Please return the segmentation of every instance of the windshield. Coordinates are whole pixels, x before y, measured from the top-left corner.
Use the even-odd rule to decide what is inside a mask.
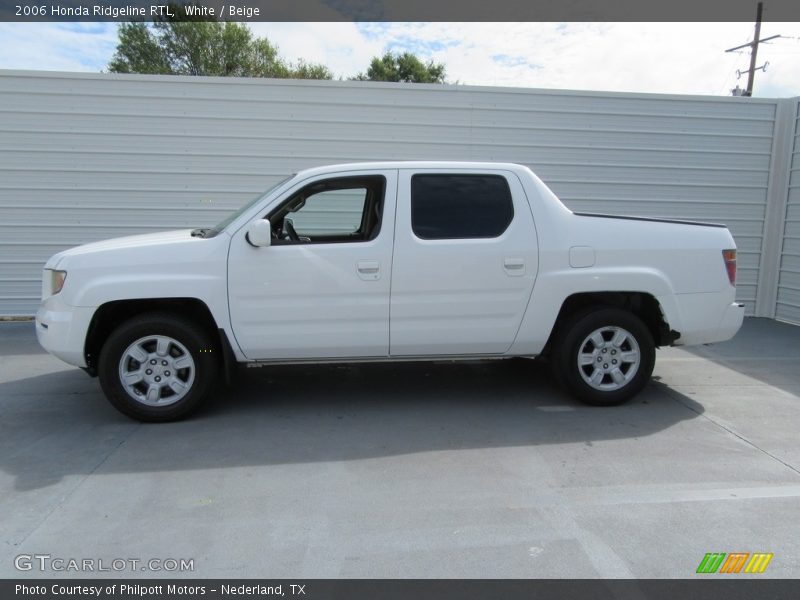
[[[240,208],[232,213],[222,221],[213,227],[212,230],[219,232],[221,231],[241,215],[266,196],[285,183],[296,177],[296,173],[283,179],[264,192],[261,193],[252,200],[246,203]]]

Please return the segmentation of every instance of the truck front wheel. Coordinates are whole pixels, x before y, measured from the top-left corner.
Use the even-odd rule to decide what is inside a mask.
[[[620,404],[630,399],[644,387],[651,377],[655,361],[655,345],[652,335],[646,325],[635,315],[622,309],[602,307],[583,311],[573,316],[559,329],[552,362],[556,377],[572,395],[585,403],[598,406],[608,406]]]
[[[105,395],[115,408],[128,416],[142,421],[159,422],[181,419],[197,409],[210,394],[217,378],[218,367],[213,340],[204,329],[192,321],[167,313],[147,313],[133,318],[119,326],[109,337],[100,353],[98,367],[99,380]]]

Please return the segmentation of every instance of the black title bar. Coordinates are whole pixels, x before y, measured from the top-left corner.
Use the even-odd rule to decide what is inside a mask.
[[[0,597],[4,599],[57,600],[85,600],[92,597],[101,600],[168,600],[241,598],[311,600],[444,600],[451,598],[462,600],[550,600],[617,600],[636,599],[672,600],[686,598],[694,600],[779,600],[800,598],[800,580],[774,580],[746,577],[719,577],[711,575],[689,580],[383,580],[233,580],[189,579],[169,580],[152,579],[130,580],[90,579],[38,580],[34,579],[0,580]]]
[[[175,2],[152,0],[0,0],[0,20],[25,22],[68,21],[121,21],[162,19],[166,18],[206,20],[293,22],[329,21],[396,22],[417,21],[496,22],[507,21],[526,22],[600,21],[609,22],[663,21],[688,22],[749,22],[755,19],[757,0],[196,0]],[[765,0],[763,21],[800,21],[800,0]],[[189,3],[194,5],[191,15],[182,15],[177,7]]]

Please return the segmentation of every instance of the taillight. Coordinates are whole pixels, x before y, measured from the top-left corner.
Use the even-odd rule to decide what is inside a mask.
[[[735,286],[736,280],[736,261],[737,251],[734,249],[722,250],[722,254],[729,280],[732,286]]]

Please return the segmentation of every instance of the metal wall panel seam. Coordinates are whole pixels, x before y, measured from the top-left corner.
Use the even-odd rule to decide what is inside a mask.
[[[766,210],[756,297],[755,316],[774,318],[776,314],[780,261],[787,206],[789,178],[789,168],[793,150],[798,100],[794,99],[781,99],[776,102],[776,111]]]

